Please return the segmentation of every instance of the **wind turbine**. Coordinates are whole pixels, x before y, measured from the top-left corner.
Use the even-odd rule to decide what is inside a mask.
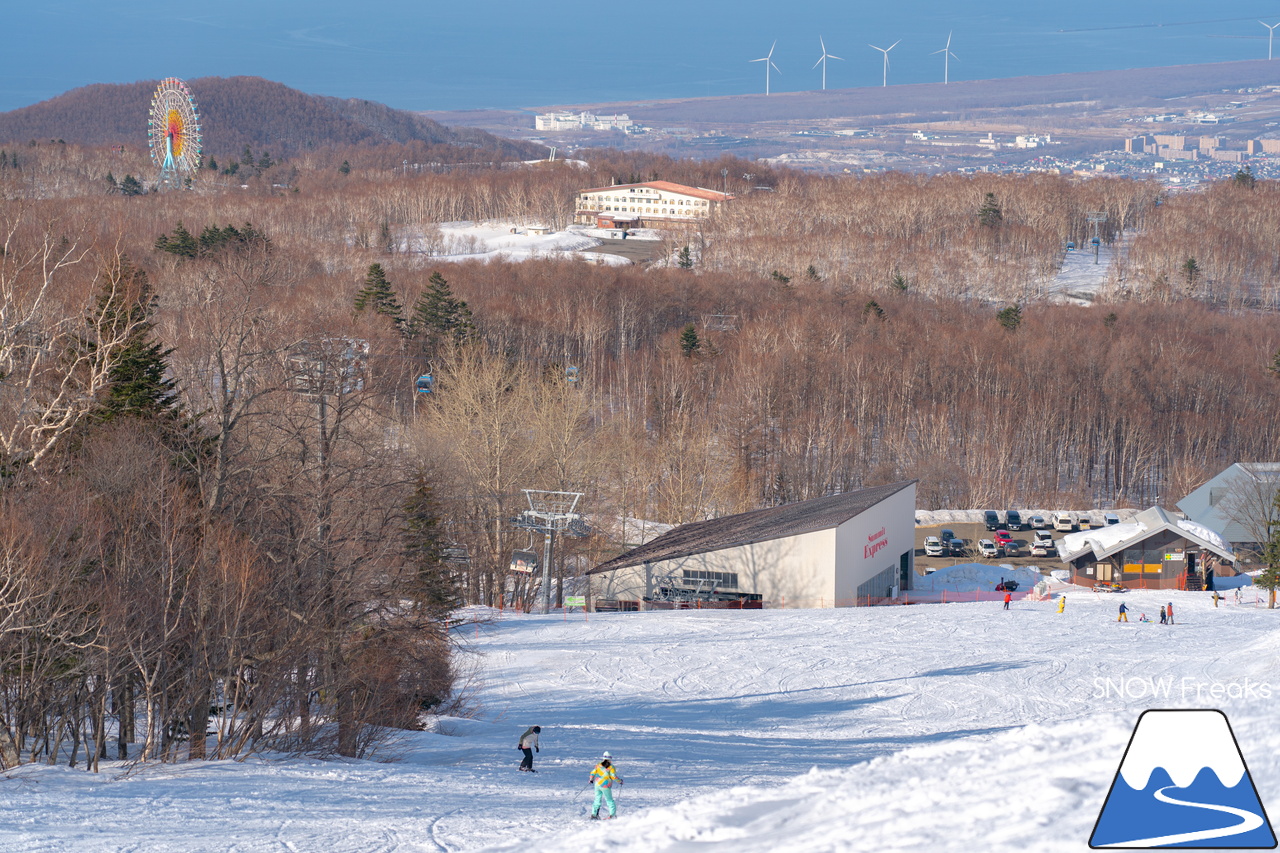
[[[833,59],[844,61],[840,57],[828,54],[825,49],[825,43],[820,35],[820,44],[822,48],[822,55],[813,67],[816,68],[818,64],[822,64],[822,90],[826,90],[826,60]]]
[[[900,40],[893,42],[895,43],[888,48],[881,48],[877,46],[868,44],[869,46],[876,50],[880,51],[884,54],[883,79],[882,85],[887,87],[887,72],[889,68],[889,60],[888,53],[902,40]]]
[[[1274,32],[1277,27],[1280,27],[1280,23],[1269,25],[1261,21],[1258,22],[1269,30],[1268,47],[1268,60],[1272,60],[1272,41],[1274,36]]]
[[[958,58],[950,50],[950,46],[953,32],[949,32],[946,46],[940,50],[932,52],[930,55],[935,55],[938,53],[944,53],[944,85],[949,82],[949,58]]]
[[[770,95],[770,67],[781,72],[773,62],[771,58],[776,46],[776,39],[771,46],[770,50],[766,57],[752,60],[749,62],[765,62],[766,74],[766,96]]]

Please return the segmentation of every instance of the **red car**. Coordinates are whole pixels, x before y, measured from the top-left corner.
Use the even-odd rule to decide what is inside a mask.
[[[1001,529],[994,532],[994,540],[997,546],[1001,548],[1005,547],[1015,540],[1007,530]]]

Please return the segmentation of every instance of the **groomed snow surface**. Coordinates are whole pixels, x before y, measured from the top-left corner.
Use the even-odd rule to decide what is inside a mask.
[[[474,718],[438,720],[438,731],[409,734],[395,763],[276,758],[126,768],[112,763],[98,776],[64,767],[22,766],[0,784],[0,851],[475,851],[1083,851],[1139,712],[1148,708],[1222,708],[1229,718],[1264,805],[1280,812],[1280,728],[1273,723],[1280,684],[1280,614],[1228,597],[1217,610],[1204,593],[1139,591],[1110,595],[1072,589],[1061,615],[1056,601],[1016,601],[1007,613],[998,602],[801,611],[700,611],[552,616],[506,616],[459,630],[477,674]],[[607,748],[624,776],[617,821],[588,822],[588,772]],[[518,773],[517,737],[533,723],[543,727],[537,774]],[[1137,622],[1171,599],[1175,603],[1176,625]],[[1120,600],[1130,607],[1130,623],[1115,622]]]

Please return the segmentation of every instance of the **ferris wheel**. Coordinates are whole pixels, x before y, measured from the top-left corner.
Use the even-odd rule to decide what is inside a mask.
[[[201,135],[198,110],[190,91],[183,80],[171,77],[161,81],[153,94],[148,123],[149,149],[153,161],[160,169],[159,188],[181,187],[185,179],[193,178],[201,163]]]

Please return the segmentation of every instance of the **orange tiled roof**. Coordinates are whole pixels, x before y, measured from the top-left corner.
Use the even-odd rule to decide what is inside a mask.
[[[593,188],[580,190],[579,193],[590,193],[643,187],[668,192],[677,193],[711,201],[725,201],[733,198],[734,196],[717,191],[688,186],[666,181],[652,181],[640,183],[627,184]]]

